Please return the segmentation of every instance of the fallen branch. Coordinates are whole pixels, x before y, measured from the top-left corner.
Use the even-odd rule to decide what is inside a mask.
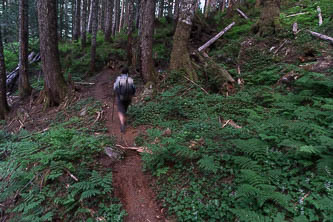
[[[243,17],[247,20],[249,19],[244,12],[243,13],[240,9],[236,9],[237,12]]]
[[[202,87],[187,77],[185,76],[183,77],[192,83],[197,86],[208,95],[209,93]]]
[[[314,36],[323,40],[331,42],[332,45],[333,43],[333,38],[320,33],[315,32],[308,30],[309,33]]]
[[[212,44],[226,32],[230,29],[231,29],[232,26],[235,25],[235,22],[233,22],[230,24],[223,30],[207,42],[202,46],[199,48],[198,49],[199,53],[200,52],[204,50],[210,46]]]
[[[285,40],[275,51],[273,54],[277,54],[277,52],[289,41]]]
[[[219,118],[219,122],[222,126],[222,128],[223,128],[228,125],[232,126],[233,127],[238,129],[243,127],[240,127],[242,126],[237,125],[234,121],[230,119],[228,120],[223,120],[220,116]]]
[[[122,149],[125,149],[134,150],[138,152],[142,152],[149,153],[151,154],[152,152],[150,150],[149,151],[147,147],[137,147],[127,146],[123,146],[119,144],[116,144],[116,146]]]
[[[303,12],[294,14],[292,14],[285,17],[291,17],[305,14],[308,14],[308,12]]]
[[[95,85],[95,83],[85,82],[74,82],[74,84],[85,85]]]
[[[74,176],[69,170],[65,169],[65,171],[69,174],[71,178],[77,182],[80,180],[76,179],[78,178]]]
[[[319,22],[319,26],[321,26],[323,22],[321,11],[320,7],[318,5],[317,8]]]
[[[93,125],[98,121],[100,120],[102,115],[103,111],[99,112],[97,112],[97,118],[95,120],[92,125]]]

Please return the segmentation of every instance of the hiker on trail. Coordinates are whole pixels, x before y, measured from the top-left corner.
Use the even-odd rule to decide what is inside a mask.
[[[120,122],[121,126],[120,127],[121,132],[123,133],[125,132],[126,114],[129,105],[130,105],[132,97],[135,95],[135,91],[136,91],[133,80],[132,78],[128,76],[128,69],[124,68],[121,75],[117,77],[117,78],[114,84],[114,89],[118,111],[118,115]]]

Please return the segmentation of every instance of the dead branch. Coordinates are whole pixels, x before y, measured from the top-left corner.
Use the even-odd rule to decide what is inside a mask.
[[[323,22],[321,11],[320,7],[318,5],[317,7],[318,17],[319,21],[317,22],[319,22],[319,26],[321,26]]]
[[[234,122],[234,121],[230,119],[228,120],[223,120],[223,118],[219,117],[219,122],[222,126],[222,128],[223,128],[228,125],[232,126],[233,127],[238,129],[243,127],[238,125]]]
[[[138,152],[139,152],[151,153],[149,154],[153,153],[146,147],[142,147],[144,146],[140,147],[126,146],[119,145],[121,144],[116,144],[116,146],[122,149],[125,149],[134,150]]]
[[[333,44],[333,38],[320,33],[315,32],[308,30],[309,33],[314,36],[323,40],[328,41],[332,44]]]
[[[74,82],[74,84],[83,85],[95,85],[95,83],[85,82]]]
[[[232,23],[228,25],[228,26],[215,36],[207,42],[202,46],[198,48],[199,53],[200,52],[204,50],[210,46],[212,44],[226,32],[230,29],[231,29],[232,26],[235,25],[235,22],[232,22]]]
[[[92,125],[93,125],[98,121],[99,121],[102,115],[103,111],[99,112],[97,112],[97,118],[95,120]]]
[[[308,14],[308,12],[303,12],[294,14],[292,14],[285,17],[292,17],[305,14]]]
[[[69,170],[65,169],[65,170],[69,175],[71,178],[77,182],[79,181],[78,178],[73,175]]]
[[[243,13],[240,9],[236,9],[237,12],[243,17],[247,20],[249,19],[244,12]]]
[[[273,54],[277,54],[277,52],[289,41],[285,40],[275,51]]]
[[[208,95],[209,94],[206,90],[196,83],[188,78],[188,77],[185,76],[183,77],[192,83],[197,86]]]

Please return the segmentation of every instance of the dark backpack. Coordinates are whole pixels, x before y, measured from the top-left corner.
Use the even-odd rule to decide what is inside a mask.
[[[119,94],[120,98],[120,100],[129,100],[134,96],[135,92],[135,88],[134,83],[132,78],[125,74],[120,75],[122,76],[118,76],[118,77],[115,84],[116,84],[115,89],[118,94]]]

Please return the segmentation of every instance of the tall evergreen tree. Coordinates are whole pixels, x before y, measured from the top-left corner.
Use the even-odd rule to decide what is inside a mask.
[[[2,34],[0,30],[0,119],[4,119],[8,112],[9,112],[9,108],[7,100],[6,92],[6,71],[4,57],[4,53],[2,39]]]
[[[92,2],[92,29],[91,48],[91,55],[90,68],[90,72],[91,74],[95,72],[96,66],[95,62],[96,58],[96,41],[98,25],[98,12],[99,0],[91,0]]]
[[[111,42],[112,26],[112,20],[114,0],[107,0],[106,5],[106,11],[105,28],[105,41]]]
[[[80,35],[80,31],[81,25],[80,26],[81,20],[81,0],[76,0],[75,7],[75,14],[74,12],[75,20],[73,36],[73,40],[76,41],[78,40]]]
[[[37,0],[38,16],[39,27],[40,43],[40,50],[41,56],[42,68],[44,75],[44,90],[46,97],[46,106],[52,106],[59,105],[65,97],[67,92],[67,86],[63,76],[61,72],[61,68],[60,64],[58,47],[57,30],[57,23],[56,2],[53,0]]]
[[[152,81],[150,82],[155,82],[155,75],[154,64],[152,54],[153,34],[154,30],[155,8],[155,1],[153,0],[142,0],[141,2],[143,10],[142,24],[141,31],[140,36],[141,34],[141,39],[140,43],[141,47],[141,71],[145,82]]]
[[[19,3],[19,21],[20,25],[19,30],[19,40],[20,44],[19,55],[19,81],[18,88],[20,97],[23,98],[30,95],[31,93],[31,87],[29,82],[28,73],[28,0],[20,0]]]
[[[82,0],[81,23],[81,47],[84,48],[86,47],[86,37],[87,21],[87,0]]]

